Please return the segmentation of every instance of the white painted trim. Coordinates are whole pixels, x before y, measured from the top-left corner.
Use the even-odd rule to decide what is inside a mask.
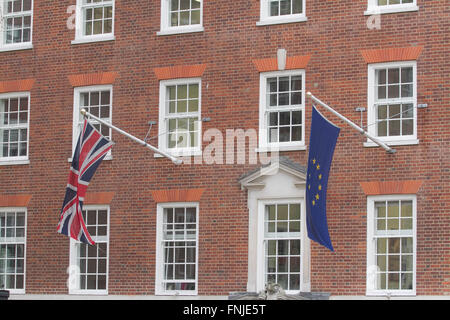
[[[156,247],[155,270],[155,296],[185,296],[190,297],[198,295],[198,276],[199,254],[199,210],[200,210],[198,202],[170,202],[166,203],[157,203],[156,232]],[[189,291],[165,291],[162,286],[162,282],[164,278],[163,257],[164,256],[163,249],[163,230],[164,208],[185,208],[187,207],[196,207],[196,240],[195,282],[195,290]]]
[[[303,174],[284,165],[278,162],[273,162],[269,167],[263,167],[259,170],[247,177],[239,181],[241,188],[255,187],[259,188],[260,187],[265,186],[265,182],[253,183],[253,181],[263,176],[268,176],[276,174],[281,170],[296,177],[301,180],[296,182],[296,184],[306,184],[306,175]]]
[[[396,296],[416,296],[416,272],[417,240],[417,200],[416,195],[381,195],[377,196],[367,196],[367,237],[366,242],[367,246],[366,263],[366,296],[385,296],[389,297]],[[375,232],[375,201],[400,201],[402,200],[408,200],[412,201],[412,210],[413,228],[411,236],[413,239],[413,290],[391,290],[387,289],[383,290],[378,290],[373,288],[373,282],[374,280],[370,273],[373,267],[376,266],[375,255],[375,239],[376,241]],[[392,235],[392,237],[396,237],[396,235]]]
[[[76,7],[76,15],[75,22],[76,20],[75,35],[75,39],[70,44],[76,44],[89,43],[103,41],[110,41],[115,40],[114,34],[115,26],[115,0],[111,0],[112,4],[112,32],[110,33],[95,35],[91,35],[87,36],[83,35],[84,21],[82,9],[83,5],[83,0],[77,0]],[[92,6],[105,6],[101,2],[100,4],[97,3]]]
[[[204,27],[195,25],[196,26],[176,27],[172,27],[172,28],[159,31],[155,34],[158,36],[172,35],[179,34],[193,33],[204,32]]]
[[[368,0],[368,5],[367,9],[364,13],[364,15],[371,15],[382,14],[397,13],[406,12],[417,11],[420,9],[417,5],[416,0],[413,0],[413,3],[398,4],[390,5],[379,5],[377,4],[377,0]]]
[[[4,26],[0,26],[0,52],[12,51],[19,50],[26,50],[34,48],[32,44],[33,40],[33,36],[34,8],[34,0],[32,0],[31,3],[31,7],[30,36],[30,40],[31,41],[12,44],[5,44],[3,39],[4,35]],[[0,1],[0,21],[4,22],[3,21],[4,12],[6,11],[4,8],[5,1]]]
[[[309,279],[309,258],[310,260],[309,251],[309,241],[307,240],[306,223],[306,213],[305,198],[277,198],[273,199],[258,199],[257,204],[258,211],[257,216],[258,231],[257,232],[257,252],[256,275],[257,282],[256,291],[259,292],[265,289],[265,268],[266,264],[265,259],[265,237],[264,233],[265,211],[265,206],[273,204],[300,204],[301,212],[300,221],[301,225],[300,238],[301,245],[300,252],[300,290],[290,291],[286,289],[286,294],[296,294],[300,292],[305,292],[310,291],[310,287],[309,282],[304,280]],[[308,264],[304,262],[308,260]]]
[[[389,145],[401,145],[418,144],[419,141],[417,137],[417,119],[418,115],[417,110],[417,61],[401,61],[399,62],[378,63],[368,64],[368,77],[367,102],[368,108],[367,116],[368,132],[383,142]],[[395,68],[409,67],[413,67],[413,96],[410,98],[385,99],[386,104],[393,104],[394,100],[399,103],[409,103],[413,104],[413,135],[393,136],[377,136],[376,131],[375,88],[375,72],[377,69],[390,68]],[[364,144],[365,147],[371,147],[373,142],[368,139]]]
[[[22,295],[25,294],[26,290],[26,283],[27,269],[26,271],[27,265],[27,241],[28,219],[28,215],[27,208],[25,207],[0,207],[0,211],[5,212],[23,212],[25,213],[24,230],[23,245],[24,244],[24,275],[23,273],[24,288],[22,289],[4,289],[7,290],[12,294]],[[5,242],[6,245],[9,242]],[[16,243],[20,243],[18,242],[13,242]]]
[[[202,123],[201,119],[202,91],[202,79],[198,77],[191,78],[186,78],[163,80],[160,81],[159,101],[159,112],[158,135],[158,148],[174,156],[198,156],[202,155]],[[168,148],[167,139],[168,129],[166,125],[166,86],[181,85],[184,84],[198,84],[199,89],[198,104],[198,124],[198,139],[197,143],[198,147],[176,148],[172,149]],[[154,157],[160,157],[155,152]]]
[[[257,22],[256,23],[257,26],[264,26],[271,25],[284,24],[301,22],[305,22],[308,21],[308,17],[301,15],[293,15],[285,18],[277,17],[276,19],[274,18],[268,18],[264,20],[261,20]]]
[[[75,87],[74,90],[73,120],[72,137],[72,148],[71,155],[73,155],[75,151],[76,145],[78,139],[79,133],[77,129],[78,123],[81,116],[80,109],[80,94],[83,92],[99,91],[106,90],[110,90],[110,106],[111,104],[110,113],[110,120],[112,124],[113,116],[113,85],[92,85],[94,86]],[[111,148],[106,155],[104,160],[112,160],[112,153]],[[112,129],[108,129],[110,130],[110,137],[112,141]],[[72,157],[69,157],[67,161],[72,162]]]
[[[26,42],[28,43],[12,44],[6,44],[1,47],[0,48],[0,52],[17,51],[22,50],[26,50],[33,49],[33,45],[34,44]]]
[[[70,43],[74,45],[78,44],[82,44],[98,42],[114,41],[116,39],[114,35],[110,35],[104,36],[106,35],[102,35],[100,36],[87,36],[70,41],[72,42]]]
[[[284,145],[281,144],[273,146],[259,147],[254,150],[258,153],[263,152],[269,152],[280,151],[278,152],[287,151],[303,151],[307,150],[307,146],[303,144],[297,144],[299,145],[294,144]]]
[[[160,30],[156,34],[159,36],[165,35],[182,34],[187,33],[202,32],[204,31],[203,22],[203,0],[200,3],[200,23],[191,25],[173,27],[169,25],[170,21],[169,12],[170,14],[170,5],[169,0],[161,0],[161,10],[160,15],[161,19],[160,26]]]
[[[257,152],[263,152],[271,150],[287,151],[300,150],[306,149],[305,142],[305,97],[306,93],[305,86],[305,69],[295,69],[293,70],[289,70],[265,72],[260,72],[259,109],[259,138]],[[267,78],[274,77],[291,76],[295,76],[299,74],[302,78],[302,99],[300,108],[286,107],[286,111],[299,110],[302,112],[302,140],[297,142],[287,142],[271,143],[267,142],[267,119],[266,115],[267,107],[266,109],[267,100],[266,102],[267,94],[266,96],[267,84]],[[283,107],[279,107],[277,111],[282,112]]]
[[[404,140],[396,140],[390,141],[388,140],[384,141],[385,144],[389,146],[394,146],[413,145],[417,145],[419,144],[419,140],[417,139],[406,139]],[[378,145],[371,141],[366,141],[368,142],[364,142],[363,145],[365,147],[378,147]]]
[[[106,290],[101,290],[83,289],[71,288],[68,284],[68,289],[69,295],[94,296],[103,296],[108,295],[109,271],[110,244],[110,209],[109,205],[83,205],[83,211],[92,210],[107,210],[107,233],[106,240],[107,246],[106,261]],[[69,248],[69,266],[77,266],[77,252],[75,245],[79,242],[70,237]],[[79,283],[79,274],[76,274],[77,280]],[[94,242],[96,237],[93,237]],[[67,275],[70,276],[70,274]]]
[[[279,24],[302,22],[307,21],[306,12],[306,0],[303,0],[302,7],[304,11],[300,14],[292,14],[288,15],[270,16],[269,13],[269,0],[260,0],[260,20],[256,24],[257,26],[261,26]]]
[[[7,165],[22,165],[30,163],[29,158],[30,134],[30,126],[31,104],[31,95],[29,91],[24,91],[22,92],[12,92],[0,94],[0,99],[16,98],[20,98],[27,97],[28,99],[28,111],[26,128],[27,130],[27,156],[5,157],[0,157],[0,166]],[[18,129],[23,129],[24,124],[19,124],[15,125]],[[14,126],[9,125],[9,129],[15,129]]]
[[[1,160],[0,162],[0,166],[20,165],[26,165],[30,164],[30,162],[27,157],[27,159],[22,160],[16,159],[18,160]]]

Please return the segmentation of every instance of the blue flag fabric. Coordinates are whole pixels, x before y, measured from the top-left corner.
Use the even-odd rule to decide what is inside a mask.
[[[312,240],[328,248],[329,250],[334,251],[329,235],[328,228],[326,210],[326,199],[328,179],[333,155],[337,139],[339,135],[340,129],[334,125],[321,115],[313,105],[312,112],[311,128],[307,171],[306,188],[306,218],[308,237]]]

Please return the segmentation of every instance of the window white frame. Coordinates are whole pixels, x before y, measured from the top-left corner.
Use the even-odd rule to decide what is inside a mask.
[[[0,0],[0,52],[5,51],[19,50],[32,49],[33,47],[32,43],[33,29],[33,13],[34,1],[30,0],[31,2],[31,9],[26,11],[22,11],[15,13],[7,13],[7,6],[8,0]],[[30,27],[30,37],[29,41],[14,43],[6,44],[6,30],[7,18],[18,18],[29,15],[31,16]],[[22,4],[23,6],[23,0],[21,0]]]
[[[71,238],[70,239],[69,266],[67,272],[69,276],[68,281],[69,294],[90,295],[108,295],[109,269],[109,254],[110,244],[109,240],[110,230],[110,210],[109,206],[101,205],[83,205],[83,211],[106,211],[107,215],[106,236],[96,236],[91,234],[92,239],[97,243],[93,246],[82,243]],[[100,258],[104,259],[104,255],[106,255],[106,289],[80,289],[80,267],[78,262],[79,260],[79,251],[80,245],[88,246],[88,250],[97,250],[97,258],[92,258],[97,260],[95,273],[88,273],[98,275],[98,259],[100,254]],[[100,244],[106,244],[106,253],[103,248],[99,248]],[[89,218],[85,222],[89,231],[90,226]],[[96,222],[96,229],[99,226],[98,221]],[[103,228],[105,224],[100,224]]]
[[[202,154],[201,147],[202,149],[202,127],[201,114],[202,92],[202,83],[201,78],[185,78],[181,79],[164,80],[160,81],[160,92],[159,111],[158,142],[159,148],[175,156],[196,156]],[[177,114],[172,116],[168,116],[168,106],[167,87],[179,85],[189,85],[192,84],[198,84],[198,112],[188,112]],[[191,147],[169,148],[168,141],[170,137],[169,126],[169,119],[182,118],[188,118],[192,118],[196,117],[198,119],[195,123],[195,130],[198,132],[197,137],[197,147]],[[155,157],[160,157],[160,155],[155,153]]]
[[[199,241],[199,202],[173,202],[171,203],[161,203],[157,204],[157,223],[156,244],[155,289],[155,295],[186,295],[190,296],[198,294],[198,287]],[[196,208],[196,219],[195,226],[196,234],[195,239],[188,240],[196,243],[195,258],[195,290],[184,291],[182,290],[165,290],[164,285],[164,241],[163,237],[164,219],[164,210],[172,208]],[[186,240],[178,240],[181,241],[188,241]]]
[[[298,150],[306,150],[305,141],[305,70],[301,69],[296,70],[291,70],[268,72],[260,73],[260,94],[259,117],[259,146],[257,151],[262,152],[273,150],[285,151]],[[289,77],[294,76],[301,76],[302,80],[301,86],[301,105],[297,106],[288,105],[284,106],[279,106],[272,109],[267,107],[267,82],[268,78],[279,77],[285,77],[285,76]],[[268,117],[269,111],[277,112],[290,111],[301,111],[301,132],[302,138],[300,141],[278,142],[268,142]]]
[[[379,5],[378,2],[380,0],[368,0],[368,7],[364,14],[366,15],[383,14],[396,13],[405,12],[418,11],[419,7],[417,5],[417,0],[414,0],[410,3],[404,3],[405,0],[400,0],[400,4],[389,4],[394,0],[385,0],[387,5]]]
[[[171,10],[171,0],[161,0],[161,20],[160,31],[157,32],[157,35],[167,35],[183,33],[202,32],[204,31],[203,22],[203,0],[198,0],[200,3],[200,24],[194,24],[179,26],[171,26],[170,14]]]
[[[408,145],[417,144],[420,142],[417,138],[417,65],[416,61],[405,61],[403,62],[394,62],[370,64],[368,66],[368,120],[368,132],[382,141],[391,146],[398,145]],[[413,135],[382,136],[378,136],[376,123],[377,117],[377,110],[376,103],[381,104],[413,104]],[[377,100],[376,95],[376,70],[388,68],[402,68],[404,67],[412,67],[413,77],[413,92],[412,97],[404,98],[389,98]],[[368,140],[363,145],[367,147],[373,147],[378,145]]]
[[[97,2],[89,4],[83,3],[87,0],[77,0],[76,7],[76,15],[75,20],[76,24],[75,31],[75,39],[70,43],[75,44],[94,42],[103,41],[108,41],[115,40],[114,32],[115,26],[115,0],[103,0],[103,2]],[[112,5],[112,31],[109,33],[105,33],[94,35],[84,35],[85,25],[85,20],[84,13],[86,9],[102,7],[110,6],[108,5]]]
[[[416,232],[417,228],[417,204],[416,195],[381,195],[377,196],[367,196],[367,256],[366,295],[371,296],[378,296],[395,295],[399,296],[412,295],[416,295],[416,268],[417,236]],[[393,289],[377,289],[376,284],[379,280],[377,274],[376,248],[377,238],[381,238],[395,238],[412,237],[413,251],[412,255],[413,261],[412,260],[413,267],[412,290]],[[376,228],[376,218],[375,202],[384,202],[385,201],[412,201],[412,230],[387,230],[384,232],[377,233]]]
[[[4,99],[19,98],[19,102],[21,98],[27,98],[28,100],[27,123],[19,123],[20,116],[18,113],[18,120],[17,124],[13,124],[3,125],[3,120],[1,112],[0,115],[0,129],[10,130],[15,129],[19,130],[22,129],[27,129],[27,148],[25,156],[20,156],[20,147],[17,156],[9,157],[0,157],[0,166],[4,165],[29,164],[29,156],[30,132],[29,134],[30,128],[30,92],[16,92],[12,93],[0,94],[0,100]],[[2,149],[3,136],[0,136],[0,146]],[[0,130],[0,134],[3,134],[3,130]],[[20,141],[20,134],[18,138]]]
[[[14,261],[15,269],[14,273],[8,272],[10,275],[14,274],[16,283],[17,286],[17,277],[18,275],[23,277],[23,288],[19,289],[3,288],[0,287],[0,290],[8,290],[12,294],[25,294],[26,286],[26,258],[27,242],[26,238],[27,232],[27,208],[19,207],[6,207],[4,208],[0,208],[0,213],[5,214],[4,219],[6,226],[3,225],[0,218],[0,246],[17,245],[23,245],[23,271],[18,273],[18,268],[17,259],[20,258],[22,261],[22,257],[18,256],[17,250],[15,248],[15,254]],[[23,213],[24,215],[23,237],[17,237],[17,213]],[[3,270],[7,271],[7,258],[7,252],[4,252],[5,256],[3,256],[2,249],[0,248],[0,270],[0,277],[4,276]],[[14,237],[7,237],[7,231],[8,227],[7,218],[8,213],[10,215],[14,214],[14,226],[9,226],[9,230],[14,230]],[[2,266],[5,269],[1,270]]]
[[[270,16],[270,4],[271,0],[260,0],[260,20],[256,24],[259,26],[276,24],[293,23],[298,22],[307,21],[306,13],[306,0],[302,0],[302,12],[303,13],[272,16]]]
[[[257,292],[264,290],[266,282],[265,276],[266,274],[266,249],[267,243],[265,235],[265,209],[267,205],[292,204],[300,204],[300,237],[289,237],[289,239],[296,238],[300,240],[301,249],[300,250],[300,281],[299,290],[284,290],[289,294],[296,294],[302,291],[308,291],[309,284],[306,284],[305,277],[309,279],[306,268],[309,267],[309,264],[305,265],[305,261],[308,259],[308,253],[309,241],[307,240],[305,204],[302,198],[295,199],[289,198],[284,199],[280,198],[274,199],[266,199],[258,201],[258,232],[257,239],[257,262],[256,266],[257,282]],[[279,240],[286,238],[282,237]]]
[[[81,94],[83,93],[99,91],[110,91],[110,98],[109,96],[110,105],[109,118],[104,118],[100,117],[101,119],[106,121],[112,124],[113,98],[113,85],[99,85],[97,86],[75,87],[74,90],[74,98],[73,121],[73,128],[72,149],[71,158],[75,150],[78,139],[82,125],[83,121],[83,117],[80,112],[82,108],[81,104]],[[113,156],[110,149],[103,160],[111,160]],[[89,119],[90,123],[94,125],[98,123],[95,119]],[[109,138],[112,139],[112,130],[113,129],[109,128]],[[73,161],[69,157],[69,162]]]

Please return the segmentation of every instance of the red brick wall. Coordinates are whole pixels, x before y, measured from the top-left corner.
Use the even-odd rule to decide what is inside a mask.
[[[73,89],[69,75],[110,72],[116,75],[113,86],[113,123],[137,137],[145,137],[149,120],[158,120],[159,84],[154,69],[184,65],[206,65],[202,78],[202,117],[211,117],[211,121],[203,124],[203,131],[216,127],[224,133],[228,128],[259,129],[259,74],[253,62],[257,59],[275,58],[277,48],[286,48],[288,57],[311,56],[306,68],[306,89],[358,124],[361,115],[353,109],[367,104],[367,65],[360,50],[411,47],[424,47],[417,61],[418,87],[418,103],[428,103],[428,108],[418,110],[418,145],[397,147],[397,153],[391,156],[379,148],[364,148],[362,136],[335,117],[326,113],[330,120],[342,128],[336,149],[329,181],[328,218],[331,236],[336,252],[331,253],[315,244],[311,243],[311,289],[339,295],[364,295],[366,279],[366,197],[359,183],[373,181],[418,180],[424,181],[417,195],[417,295],[449,295],[450,183],[450,104],[449,9],[444,0],[417,0],[420,10],[415,12],[381,15],[381,30],[369,30],[366,25],[367,0],[307,1],[307,22],[257,27],[260,1],[205,1],[203,16],[204,32],[157,37],[160,26],[160,1],[116,0],[115,19],[115,41],[73,45],[74,31],[66,28],[67,6],[75,4],[75,0],[34,2],[33,50],[0,52],[0,81],[35,79],[31,92],[29,165],[0,166],[0,195],[32,194],[28,208],[26,293],[66,293],[69,239],[56,233],[68,172],[72,143]],[[114,132],[113,161],[103,161],[87,192],[112,192],[110,230],[109,294],[154,294],[156,207],[151,191],[173,189],[204,189],[200,202],[199,223],[199,295],[211,294],[226,295],[231,291],[245,291],[247,280],[248,212],[246,205],[247,196],[237,183],[238,177],[255,166],[247,165],[174,165],[166,159],[156,158],[148,150]],[[306,164],[307,150],[283,153],[301,164]],[[306,141],[309,141],[310,102],[306,114]]]

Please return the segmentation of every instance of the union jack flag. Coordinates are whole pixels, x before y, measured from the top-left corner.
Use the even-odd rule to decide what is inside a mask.
[[[88,185],[98,167],[114,143],[106,138],[99,132],[85,119],[82,131],[81,130],[73,157],[69,175],[68,183],[61,213],[60,221],[57,228],[57,232],[68,236],[74,239],[91,245],[95,244],[87,230],[82,214],[82,208]]]

